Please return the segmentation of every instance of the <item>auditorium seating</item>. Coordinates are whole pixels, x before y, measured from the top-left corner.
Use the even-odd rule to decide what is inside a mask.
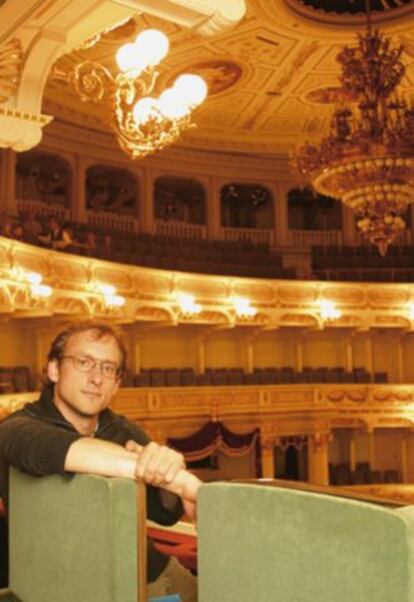
[[[311,250],[311,268],[314,278],[322,280],[357,281],[376,282],[414,282],[414,247],[393,245],[388,248],[386,255],[382,257],[374,246],[332,246],[313,246]]]
[[[410,602],[413,598],[414,567],[411,559],[414,547],[414,511],[411,505],[346,492],[341,498],[333,488],[298,485],[296,489],[267,481],[260,483],[211,483],[200,489],[198,507],[198,552],[199,602],[222,600],[229,602],[273,601],[322,602]]]
[[[249,373],[240,368],[230,368],[220,367],[216,368],[206,367],[204,373],[197,374],[192,367],[179,368],[164,368],[154,367],[142,370],[132,378],[135,387],[225,386],[259,385],[323,383],[388,383],[388,375],[384,372],[369,373],[362,367],[355,367],[350,373],[341,367],[320,367],[314,368],[306,366],[299,372],[288,366],[274,367],[254,368],[253,372]]]
[[[348,462],[335,464],[331,463],[329,465],[329,481],[331,485],[343,486],[379,483],[401,483],[401,476],[397,470],[386,470],[382,471],[376,470],[372,470],[368,462],[360,462],[355,465],[355,470],[351,470],[351,466]]]
[[[19,366],[15,367],[0,367],[0,394],[17,393],[27,392],[36,390],[37,386],[37,380],[28,367],[24,366]]]
[[[0,591],[0,600],[18,602],[75,602],[144,602],[146,595],[145,487],[129,479],[114,478],[110,479],[89,475],[77,475],[71,480],[58,475],[40,478],[26,475],[12,469],[11,476],[9,521],[10,525],[10,572],[9,589]]]
[[[228,241],[224,240],[183,238],[156,234],[112,230],[106,230],[100,226],[70,221],[69,225],[73,233],[75,243],[65,248],[65,252],[100,258],[123,263],[163,269],[234,276],[264,278],[295,279],[296,273],[294,268],[283,267],[282,256],[271,252],[268,244],[262,243],[254,244],[250,241]],[[87,246],[87,231],[94,236],[96,244],[95,249]],[[30,232],[23,240],[31,245],[37,241]],[[104,243],[104,239],[110,237],[110,250]],[[40,223],[45,216],[34,216]],[[19,216],[23,222],[27,216],[23,214]]]

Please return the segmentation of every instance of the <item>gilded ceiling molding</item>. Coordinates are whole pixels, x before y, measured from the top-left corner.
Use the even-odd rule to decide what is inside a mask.
[[[18,87],[22,69],[23,61],[23,53],[20,41],[16,38],[14,38],[0,47],[0,103],[5,102],[9,97],[15,93]]]

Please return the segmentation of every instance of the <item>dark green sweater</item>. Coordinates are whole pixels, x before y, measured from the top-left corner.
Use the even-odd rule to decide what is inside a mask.
[[[37,476],[56,474],[66,474],[64,467],[66,456],[70,445],[81,436],[58,410],[53,402],[53,391],[46,387],[37,402],[26,404],[24,408],[12,414],[0,423],[0,495],[5,501],[7,507],[8,491],[8,474],[10,465],[26,473]],[[123,446],[131,439],[142,445],[146,445],[150,440],[144,431],[124,417],[106,409],[100,414],[98,429],[95,434],[95,438],[113,442]],[[163,503],[159,488],[147,485],[147,514],[148,518],[162,525],[172,525],[183,515],[183,508],[180,498],[175,496],[172,504],[168,504],[168,509]],[[148,582],[154,582],[164,569],[168,561],[168,557],[156,550],[149,539],[148,546]]]

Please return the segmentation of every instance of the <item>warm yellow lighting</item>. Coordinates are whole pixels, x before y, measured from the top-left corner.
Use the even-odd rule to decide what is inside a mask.
[[[114,307],[122,307],[125,303],[125,298],[119,295],[106,295],[105,298],[106,305]]]
[[[257,312],[256,308],[251,306],[251,302],[248,298],[240,297],[233,297],[232,300],[237,316],[242,317],[251,317],[255,316]]]
[[[188,314],[199,314],[202,310],[202,306],[196,303],[194,295],[186,293],[177,293],[177,299],[179,303],[182,312]]]
[[[154,66],[161,62],[169,52],[169,41],[167,36],[161,31],[154,29],[148,29],[138,34],[136,38],[135,45],[138,52],[141,56],[145,56],[146,66]]]
[[[103,283],[99,283],[98,286],[99,291],[104,295],[109,296],[114,295],[116,292],[116,288],[112,285]]]
[[[191,117],[192,111],[202,103],[207,95],[207,85],[200,76],[187,74],[178,77],[173,87],[168,89],[158,98],[151,97],[158,75],[154,68],[166,55],[169,49],[168,38],[161,31],[150,29],[140,33],[134,42],[123,45],[116,53],[116,62],[121,72],[114,75],[104,66],[92,61],[86,61],[78,65],[71,74],[55,72],[55,76],[71,80],[81,99],[86,102],[99,102],[109,100],[112,105],[113,118],[112,124],[122,149],[133,158],[141,158],[164,148],[176,142],[184,131],[192,127]]]
[[[183,74],[178,77],[174,83],[173,88],[178,94],[181,99],[189,106],[198,106],[204,101],[207,95],[208,89],[207,85],[203,78],[197,75],[191,74]]]
[[[151,97],[146,97],[141,99],[134,105],[133,110],[133,115],[135,123],[137,126],[145,124],[151,119],[154,119],[161,122],[162,117],[159,106],[160,102],[156,99]]]
[[[176,89],[172,88],[168,88],[159,96],[159,107],[163,115],[170,120],[181,119],[188,115],[190,111],[189,106],[183,103]]]
[[[116,54],[116,61],[119,68],[122,72],[126,72],[134,69],[140,72],[145,68],[145,62],[142,57],[139,56],[137,45],[132,43],[129,43],[124,45],[119,48]]]
[[[320,314],[323,320],[331,320],[340,318],[342,314],[340,310],[338,310],[336,306],[332,301],[326,300],[322,300],[319,302],[320,310]]]
[[[52,295],[52,289],[50,286],[41,284],[33,284],[32,283],[31,288],[32,295],[40,297],[44,297],[46,298]]]
[[[410,320],[414,320],[414,302],[412,302],[408,304],[408,310],[409,318]]]
[[[25,275],[25,279],[32,285],[37,286],[35,285],[40,285],[42,281],[42,275],[36,272],[26,272]]]

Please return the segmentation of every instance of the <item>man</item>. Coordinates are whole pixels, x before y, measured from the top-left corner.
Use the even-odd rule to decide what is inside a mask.
[[[124,345],[115,330],[106,324],[97,322],[83,322],[72,326],[55,337],[48,355],[47,381],[39,400],[14,413],[0,423],[0,495],[7,503],[8,491],[8,469],[11,465],[24,472],[35,475],[62,474],[78,472],[143,479],[147,486],[147,500],[148,518],[167,526],[174,523],[182,516],[184,508],[189,515],[194,515],[197,492],[201,483],[197,478],[186,471],[182,455],[169,448],[152,442],[141,428],[108,409],[109,403],[119,386],[126,364],[126,353]],[[148,557],[148,597],[176,593],[181,594],[183,602],[195,602],[197,598],[196,581],[193,575],[178,563],[175,558],[170,559],[157,551],[149,540]]]

